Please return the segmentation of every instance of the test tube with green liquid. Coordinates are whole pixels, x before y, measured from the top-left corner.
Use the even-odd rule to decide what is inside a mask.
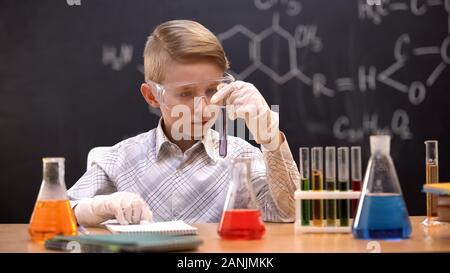
[[[301,147],[299,150],[299,160],[300,164],[299,164],[301,180],[300,181],[300,189],[303,191],[307,191],[311,190],[310,177],[310,165],[309,152],[309,148],[305,147]],[[310,224],[311,212],[311,200],[301,200],[301,225],[307,226]]]
[[[334,192],[336,189],[336,148],[331,146],[325,147],[325,182],[326,190]],[[327,226],[334,226],[336,223],[337,214],[336,211],[336,199],[330,199],[326,201],[326,218]]]
[[[339,147],[337,150],[338,181],[339,187],[339,191],[348,191],[349,187],[349,147]],[[349,226],[350,203],[349,200],[343,199],[339,199],[339,210],[340,226]]]

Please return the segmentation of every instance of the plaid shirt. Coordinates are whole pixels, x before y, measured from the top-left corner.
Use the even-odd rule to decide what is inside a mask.
[[[263,147],[263,152],[240,138],[228,136],[228,155],[224,159],[218,155],[218,146],[219,134],[214,130],[210,129],[204,138],[183,153],[176,145],[169,141],[162,130],[160,121],[157,128],[125,140],[113,146],[99,159],[93,162],[92,167],[67,191],[73,207],[81,199],[123,191],[137,193],[146,201],[153,213],[154,221],[184,220],[189,223],[198,223],[219,222],[221,217],[231,176],[230,168],[231,160],[238,157],[248,157],[261,160],[255,160],[251,162],[266,162],[253,167],[251,173],[251,180],[258,204],[264,221],[283,222],[294,222],[294,192],[299,179],[299,174],[286,141],[282,143],[278,151],[266,151]]]

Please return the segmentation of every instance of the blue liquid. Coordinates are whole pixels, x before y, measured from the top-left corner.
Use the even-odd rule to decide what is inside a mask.
[[[352,232],[356,238],[365,239],[399,239],[408,238],[411,233],[411,227],[406,207],[403,198],[400,194],[368,194],[364,196],[361,212],[356,217]]]

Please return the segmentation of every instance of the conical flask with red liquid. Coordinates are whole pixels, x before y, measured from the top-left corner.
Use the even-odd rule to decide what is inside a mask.
[[[227,197],[224,205],[224,209],[220,223],[219,222],[218,233],[222,239],[240,239],[249,240],[260,239],[265,233],[265,227],[261,218],[261,214],[257,206],[256,199],[250,180],[250,176],[252,165],[252,160],[249,158],[238,158],[233,160],[232,167],[232,179],[227,193]]]
[[[67,196],[64,178],[64,158],[43,158],[43,178],[38,197],[31,218],[28,229],[31,240],[38,243],[42,243],[46,240],[50,239],[57,235],[77,235],[77,225],[74,214]]]

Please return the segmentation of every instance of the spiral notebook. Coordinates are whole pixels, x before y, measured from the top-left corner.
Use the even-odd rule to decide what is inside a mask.
[[[143,224],[135,225],[121,225],[117,223],[111,224],[113,223],[106,224],[106,228],[113,233],[156,233],[160,234],[183,235],[194,235],[198,234],[198,229],[188,224],[181,220],[176,220],[178,221],[159,222]]]
[[[162,234],[144,233],[126,233],[122,234],[102,234],[92,235],[70,236],[56,236],[51,239],[45,241],[45,246],[47,249],[68,251],[72,252],[93,253],[136,252],[159,252],[182,251],[194,250],[203,243],[203,240],[194,235],[183,236]],[[72,244],[77,241],[79,244]]]

